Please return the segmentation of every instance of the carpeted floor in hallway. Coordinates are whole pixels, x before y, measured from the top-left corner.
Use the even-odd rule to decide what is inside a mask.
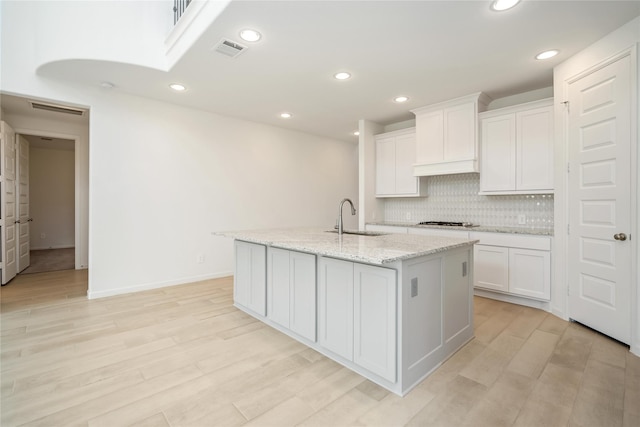
[[[21,274],[26,274],[53,271],[73,269],[75,268],[75,248],[64,248],[60,249],[54,249],[34,250],[30,251],[30,266],[21,272]]]

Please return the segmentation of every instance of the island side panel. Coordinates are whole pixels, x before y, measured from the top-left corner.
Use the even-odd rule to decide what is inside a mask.
[[[474,337],[473,324],[473,250],[466,250],[450,252],[445,259],[444,272],[446,283],[444,289],[443,314],[443,330],[445,350],[447,357],[456,351]]]
[[[472,244],[467,247],[452,250],[436,255],[426,256],[404,261],[400,271],[400,284],[401,313],[399,318],[401,335],[398,350],[401,363],[400,371],[402,376],[402,394],[405,394],[418,384],[465,344],[473,338],[473,315]]]
[[[403,262],[402,275],[402,338],[403,353],[402,366],[402,388],[404,393],[424,378],[441,361],[443,340],[442,335],[442,267],[446,253],[442,254],[416,258]]]

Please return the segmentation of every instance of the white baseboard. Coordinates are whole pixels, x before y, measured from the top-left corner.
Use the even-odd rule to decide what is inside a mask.
[[[526,306],[543,310],[543,311],[550,312],[550,303],[548,302],[516,296],[517,295],[510,295],[477,288],[474,288],[474,295],[488,298],[510,303]]]
[[[118,295],[132,293],[161,288],[197,282],[205,280],[216,279],[224,277],[232,276],[234,272],[230,271],[228,272],[219,272],[217,273],[204,275],[187,277],[180,279],[162,282],[147,283],[123,288],[109,289],[95,292],[89,289],[87,293],[87,299],[94,299]]]

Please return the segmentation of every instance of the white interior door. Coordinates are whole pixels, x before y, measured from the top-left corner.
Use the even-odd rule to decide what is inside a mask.
[[[569,85],[569,119],[568,123],[570,172],[568,193],[569,197],[569,314],[571,318],[625,343],[630,343],[631,255],[630,229],[631,225],[631,149],[630,58],[626,56],[577,80]]]
[[[0,156],[0,162],[2,165],[2,181],[0,185],[0,192],[2,199],[0,206],[0,216],[2,220],[1,240],[3,245],[2,250],[2,285],[7,283],[17,274],[16,239],[16,161],[15,132],[3,121],[1,125],[2,140]]]
[[[29,141],[21,135],[16,136],[18,164],[17,173],[18,225],[17,236],[17,250],[18,254],[17,265],[17,271],[20,272],[27,268],[30,264],[30,222],[33,220],[30,218],[29,195]]]

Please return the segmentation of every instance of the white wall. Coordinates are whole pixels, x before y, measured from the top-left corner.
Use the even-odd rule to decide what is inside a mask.
[[[89,166],[83,164],[81,184],[89,184],[89,297],[97,297],[163,286],[230,274],[232,270],[232,243],[229,239],[211,236],[211,232],[232,229],[310,225],[328,227],[334,226],[339,199],[350,196],[357,205],[358,187],[358,166],[356,145],[230,118],[110,91],[42,78],[36,75],[37,62],[32,53],[35,29],[31,17],[20,8],[8,8],[2,1],[2,76],[0,90],[10,94],[35,97],[91,108]],[[199,256],[204,256],[204,263],[196,263]],[[355,226],[355,222],[347,222],[346,226]],[[345,219],[354,221],[348,214]]]
[[[210,235],[216,231],[270,227],[313,226],[333,227],[339,200],[343,197],[357,199],[357,151],[354,145],[125,95],[115,95],[95,101],[92,110],[91,140],[90,295],[97,296],[232,274],[232,245],[229,239]],[[204,264],[196,263],[199,256],[204,256]]]
[[[30,216],[33,220],[30,225],[30,246],[32,250],[55,248],[66,248],[75,246],[75,187],[74,183],[75,169],[75,155],[74,150],[50,149],[30,147],[29,153],[30,157]]]

